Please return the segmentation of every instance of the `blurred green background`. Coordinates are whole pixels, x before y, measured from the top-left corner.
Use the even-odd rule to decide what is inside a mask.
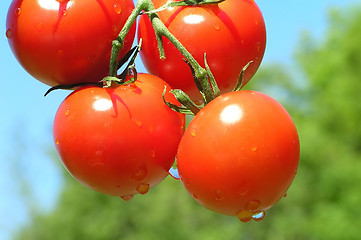
[[[15,235],[13,239],[36,240],[77,240],[120,239],[124,240],[159,239],[197,239],[212,240],[225,239],[229,240],[288,239],[326,240],[335,239],[361,239],[361,95],[361,5],[357,4],[350,7],[329,10],[327,28],[322,37],[315,38],[307,31],[303,32],[294,51],[294,64],[265,62],[246,88],[267,93],[281,102],[292,116],[299,131],[301,146],[301,157],[298,173],[286,197],[267,212],[264,220],[260,222],[241,223],[234,217],[223,216],[205,209],[196,203],[183,188],[180,182],[169,177],[162,183],[143,196],[137,196],[129,202],[113,197],[106,196],[87,189],[71,178],[61,165],[51,145],[42,148],[49,160],[60,168],[61,190],[58,197],[54,199],[54,206],[47,210],[43,210],[25,178],[18,177],[16,181],[30,217],[26,224],[22,225]],[[19,151],[12,156],[15,162],[22,157]],[[18,140],[18,149],[22,149],[24,143]],[[14,173],[21,177],[21,172],[15,167]]]

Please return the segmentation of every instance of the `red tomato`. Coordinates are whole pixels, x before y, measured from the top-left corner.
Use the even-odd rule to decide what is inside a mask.
[[[253,215],[255,219],[264,216],[264,211],[273,205],[284,196],[295,176],[298,167],[299,157],[299,141],[297,131],[291,118],[284,108],[272,98],[262,93],[251,91],[240,91],[225,94],[217,98],[204,107],[194,118],[185,132],[178,149],[177,160],[179,174],[183,183],[194,199],[207,208],[226,215],[236,215],[243,221],[249,221]]]
[[[184,115],[175,112],[168,108],[163,101],[162,94],[165,85],[169,87],[163,80],[148,74],[140,74],[137,81],[133,84],[108,88],[87,87],[76,90],[67,97],[60,106],[55,116],[53,133],[57,151],[64,165],[74,178],[90,188],[109,195],[120,196],[124,199],[130,199],[135,193],[145,194],[149,188],[161,182],[167,175],[174,161],[178,145],[184,130]],[[172,94],[167,93],[165,98],[175,104],[176,100]]]
[[[160,18],[165,24],[173,35],[182,43],[202,66],[204,62],[204,53],[207,53],[207,61],[222,92],[227,92],[233,89],[236,84],[236,80],[241,70],[248,62],[253,61],[247,70],[244,77],[244,85],[248,82],[258,69],[264,54],[266,41],[266,33],[264,20],[261,12],[254,0],[228,0],[216,5],[176,7],[165,10],[158,13]],[[141,54],[142,61],[149,72],[160,77],[170,84],[174,88],[181,89],[187,93],[196,101],[201,99],[200,95],[197,89],[188,65],[184,63],[183,57],[175,47],[167,40],[163,38],[164,47],[166,56],[166,60],[160,60],[156,39],[150,22],[147,16],[143,15],[139,21],[139,31],[138,38],[144,38]],[[152,0],[156,8],[165,4],[169,0]]]
[[[51,86],[61,84],[73,84],[83,82],[97,82],[108,75],[111,46],[111,43],[117,36],[134,7],[133,0],[98,0],[94,1],[70,0],[14,0],[9,8],[6,25],[7,29],[6,33],[11,49],[22,66],[35,78],[42,82]],[[132,28],[120,53],[121,58],[131,48],[135,34],[135,28]]]

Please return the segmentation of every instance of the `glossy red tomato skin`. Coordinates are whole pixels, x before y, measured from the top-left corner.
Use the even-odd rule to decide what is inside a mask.
[[[165,10],[158,13],[160,18],[165,24],[169,30],[186,48],[203,67],[204,65],[204,53],[207,53],[207,61],[211,69],[222,92],[226,92],[231,91],[236,84],[236,80],[241,70],[248,62],[253,61],[246,72],[244,79],[244,85],[248,82],[255,73],[261,63],[264,54],[266,42],[266,32],[264,20],[260,10],[254,1],[246,0],[228,0],[216,5],[200,6],[176,7]],[[175,47],[167,40],[163,38],[166,60],[159,60],[159,54],[154,32],[147,16],[142,16],[139,20],[139,27],[138,38],[144,38],[141,54],[142,61],[149,72],[160,77],[166,81],[174,88],[181,89],[187,93],[195,100],[200,100],[200,95],[194,83],[191,72],[187,64],[184,64],[183,57]],[[156,8],[161,6],[167,2],[167,0],[152,0]]]
[[[96,82],[108,75],[111,43],[117,36],[134,7],[133,0],[93,0],[89,1],[71,0],[58,1],[54,0],[14,0],[9,8],[6,25],[8,42],[17,59],[27,72],[40,81],[48,85],[71,84],[82,82]],[[120,53],[120,58],[131,48],[135,35],[135,27],[133,27],[127,37],[123,48]]]
[[[227,215],[236,215],[244,212],[256,213],[268,209],[283,197],[295,177],[298,167],[300,151],[298,133],[290,116],[280,104],[267,95],[258,92],[244,91],[227,93],[215,99],[199,112],[189,125],[180,143],[177,155],[178,170],[182,181],[187,190],[200,204],[214,211]]]
[[[179,142],[184,131],[184,115],[174,112],[165,105],[162,99],[162,92],[166,83],[157,77],[147,74],[140,74],[137,81],[133,84],[109,88],[87,87],[75,91],[68,96],[59,107],[54,120],[53,134],[57,152],[64,165],[73,177],[83,184],[96,191],[115,196],[131,196],[139,192],[139,187],[146,187],[146,192],[148,187],[152,187],[159,183],[168,175],[168,171],[173,164]],[[174,96],[167,92],[166,99],[171,102],[176,103]]]

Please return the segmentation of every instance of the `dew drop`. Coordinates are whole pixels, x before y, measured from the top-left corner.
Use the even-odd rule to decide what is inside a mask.
[[[115,4],[114,7],[115,13],[119,15],[120,13],[121,15],[122,10],[121,6],[117,4]]]
[[[59,139],[56,139],[55,143],[56,143],[57,146],[60,142],[59,141]]]
[[[217,24],[215,24],[214,27],[216,31],[219,31],[220,30],[220,26]]]
[[[134,121],[137,126],[141,128],[143,126],[143,122],[137,119],[132,120]]]
[[[243,184],[245,185],[239,188],[238,189],[238,194],[241,196],[246,196],[248,193],[250,188],[249,184]]]
[[[68,116],[69,116],[70,112],[70,110],[68,108],[65,112],[65,115]]]
[[[113,35],[116,36],[120,33],[119,32],[117,25],[113,25],[112,27]]]
[[[256,152],[257,150],[257,146],[255,146],[251,148],[252,153],[253,152]]]
[[[220,201],[224,200],[224,195],[222,191],[218,190],[216,192],[216,201]]]
[[[180,180],[180,176],[177,168],[174,168],[172,166],[168,172],[171,177],[177,180]]]
[[[191,134],[194,138],[196,136],[196,132],[195,129],[193,129],[191,130]]]
[[[252,218],[254,214],[254,213],[251,212],[246,210],[241,210],[243,211],[239,211],[237,214],[238,219],[243,222],[246,223],[244,222],[249,222]]]
[[[151,154],[150,154],[152,158],[155,158],[156,157],[156,153],[155,149],[152,148],[151,150]]]
[[[287,191],[283,196],[284,198],[287,197]]]
[[[253,220],[257,222],[262,221],[264,219],[265,215],[265,211],[261,210],[263,211],[256,212],[252,217]]]
[[[192,196],[194,199],[198,199],[198,196],[194,194],[192,194]]]
[[[6,32],[6,36],[9,40],[12,36],[12,31],[9,27],[9,30],[8,28]]]
[[[261,47],[261,42],[258,41],[256,44],[257,44],[257,51],[260,51]]]
[[[15,14],[19,16],[21,13],[21,8],[19,7],[15,9]]]
[[[132,177],[137,181],[143,181],[147,175],[147,169],[144,167],[142,167],[138,169],[136,173],[134,173]]]
[[[259,208],[261,204],[260,201],[256,200],[252,200],[250,201],[246,204],[245,209],[249,211],[255,211],[259,209],[257,208]]]
[[[149,190],[150,186],[149,188],[149,184],[143,184],[145,183],[141,184],[136,188],[138,189],[136,189],[138,193],[142,194],[146,194]]]
[[[132,200],[134,196],[132,195],[124,195],[126,196],[121,196],[121,197],[124,201],[128,201]]]

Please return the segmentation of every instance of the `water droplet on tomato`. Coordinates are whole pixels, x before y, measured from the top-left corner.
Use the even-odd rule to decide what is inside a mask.
[[[119,15],[120,13],[121,15],[122,10],[121,6],[117,4],[115,4],[114,7],[115,13]]]
[[[171,177],[177,180],[180,180],[180,176],[177,168],[174,168],[172,166],[168,172]]]
[[[238,212],[237,215],[238,219],[243,222],[248,222],[253,218],[251,217],[255,214],[251,212],[246,210],[242,210]]]
[[[68,116],[69,116],[70,112],[70,110],[68,108],[65,112],[65,115]]]
[[[283,196],[284,198],[287,197],[287,191]]]
[[[149,184],[141,183],[143,184],[138,185],[137,189],[136,189],[138,193],[142,194],[146,194],[149,190],[150,187]]]
[[[222,191],[218,190],[217,189],[215,196],[216,194],[216,201],[220,201],[224,200],[224,193]]]
[[[194,194],[192,194],[192,196],[194,199],[198,199],[198,196]]]
[[[138,127],[142,128],[143,124],[143,122],[141,120],[135,119],[133,120]]]
[[[238,188],[238,193],[240,196],[244,196],[248,194],[250,188],[249,184],[243,184],[242,186]]]
[[[217,24],[215,24],[214,27],[216,31],[219,31],[220,30],[220,26]]]
[[[257,51],[260,51],[261,47],[261,42],[258,41],[256,44],[257,44]]]
[[[15,14],[19,16],[21,13],[21,8],[19,7],[15,9]]]
[[[156,152],[154,148],[152,148],[151,151],[150,156],[153,158],[157,157],[156,156]]]
[[[263,209],[262,211],[256,212],[252,217],[253,220],[257,222],[262,221],[264,219],[265,215],[265,211]]]
[[[256,152],[257,150],[257,146],[255,146],[251,148],[252,153],[253,152]]]
[[[144,167],[140,167],[133,175],[132,177],[137,181],[143,181],[147,175],[147,169]]]
[[[55,142],[57,146],[59,143],[60,143],[58,138],[57,140],[56,138]]]
[[[252,200],[248,202],[247,201],[245,208],[246,210],[251,211],[255,211],[259,209],[257,208],[259,208],[261,204],[260,201],[256,200]]]
[[[197,136],[196,135],[196,130],[194,129],[192,129],[191,132],[190,132],[193,137]]]
[[[115,39],[116,36],[118,36],[120,29],[119,31],[117,25],[113,25],[112,28],[113,34]]]
[[[126,196],[121,196],[121,197],[124,201],[128,201],[132,200],[134,196],[132,195],[124,195]]]
[[[9,40],[12,36],[12,31],[9,27],[9,30],[8,28],[6,32],[6,36]]]

